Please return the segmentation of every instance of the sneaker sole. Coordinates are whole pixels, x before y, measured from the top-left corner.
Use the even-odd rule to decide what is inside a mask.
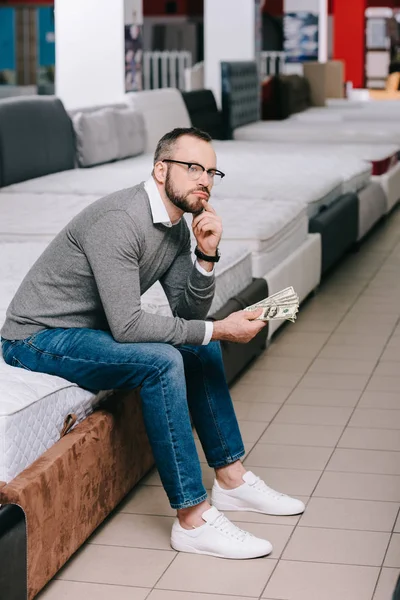
[[[270,555],[273,550],[272,546],[270,551],[262,554],[257,554],[249,556],[241,557],[233,556],[229,556],[222,554],[199,550],[189,545],[184,545],[176,544],[174,545],[171,540],[170,546],[175,550],[179,552],[191,553],[195,554],[208,555],[215,557],[224,559],[237,560],[249,560],[257,558],[261,558]]]
[[[229,504],[223,505],[218,503],[214,503],[211,499],[211,504],[221,512],[251,512],[273,516],[296,516],[304,513],[305,509],[299,512],[267,512],[260,510],[252,508],[239,507],[232,505],[227,505]]]

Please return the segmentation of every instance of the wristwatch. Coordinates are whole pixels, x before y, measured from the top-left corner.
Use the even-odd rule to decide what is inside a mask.
[[[220,259],[220,253],[218,247],[216,250],[216,254],[215,256],[211,256],[207,255],[200,251],[198,247],[196,246],[194,253],[195,253],[196,257],[207,262],[217,263]]]

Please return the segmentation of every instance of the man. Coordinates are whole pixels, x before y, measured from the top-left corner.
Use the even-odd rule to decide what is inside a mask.
[[[145,183],[113,194],[94,203],[75,217],[53,241],[29,272],[9,307],[2,332],[4,360],[9,364],[62,377],[90,390],[140,388],[145,424],[162,482],[177,517],[172,529],[171,544],[174,549],[229,558],[250,558],[270,554],[272,547],[268,541],[259,539],[233,525],[219,510],[246,510],[279,515],[299,514],[305,509],[302,502],[277,493],[242,465],[244,448],[225,378],[218,339],[247,343],[264,327],[265,323],[254,320],[262,311],[238,312],[221,321],[213,323],[205,321],[214,295],[214,264],[218,259],[218,247],[222,232],[222,221],[208,202],[214,182],[225,175],[216,169],[216,158],[209,136],[194,128],[173,130],[161,139],[156,149],[152,177]],[[140,295],[159,279],[173,311],[173,318],[149,314],[141,310]],[[189,409],[209,465],[217,472],[210,506],[208,502],[192,432]],[[192,264],[189,229],[183,216],[184,212],[193,213],[192,230],[197,242],[197,262]]]

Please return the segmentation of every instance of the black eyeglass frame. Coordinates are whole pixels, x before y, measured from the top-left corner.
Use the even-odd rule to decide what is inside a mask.
[[[197,166],[199,167],[210,176],[211,174],[214,178],[215,175],[219,176],[221,181],[225,177],[225,173],[217,169],[212,169],[206,170],[203,166],[198,163],[194,162],[190,162],[182,161],[171,159],[161,159],[161,163],[162,162],[172,163],[185,165],[189,168],[192,166]],[[202,176],[200,175],[199,179]]]

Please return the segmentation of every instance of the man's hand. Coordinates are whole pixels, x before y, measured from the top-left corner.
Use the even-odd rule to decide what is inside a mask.
[[[242,311],[234,312],[225,319],[213,322],[213,333],[212,340],[222,340],[240,343],[247,343],[253,339],[268,323],[261,321],[255,321],[256,318],[262,314],[262,307],[255,310],[250,312]]]
[[[205,254],[214,257],[222,235],[222,221],[212,206],[205,200],[201,201],[205,210],[201,214],[193,217],[192,227],[193,233],[196,239],[199,250]]]

